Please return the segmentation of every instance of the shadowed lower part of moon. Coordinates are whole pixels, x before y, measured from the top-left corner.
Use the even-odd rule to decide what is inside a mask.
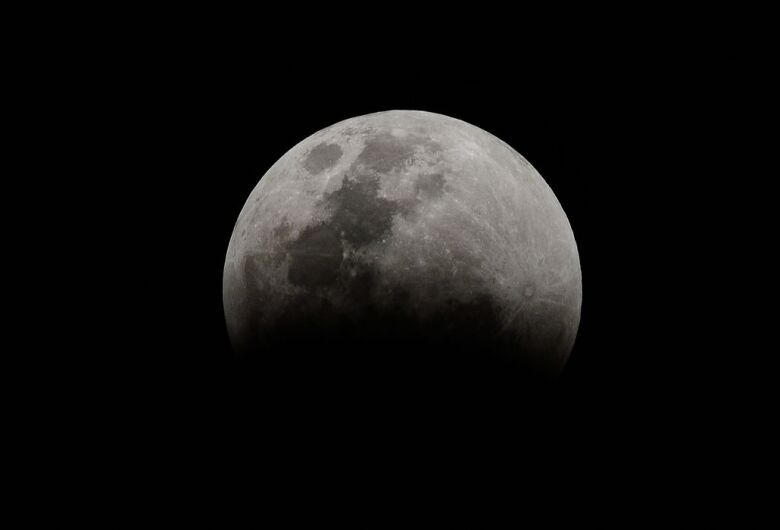
[[[223,283],[225,314],[232,345],[245,361],[268,374],[287,374],[288,379],[330,387],[370,381],[384,388],[420,381],[455,381],[467,385],[478,381],[538,381],[554,377],[563,369],[576,336],[581,302],[581,277],[576,244],[564,212],[540,175],[518,154],[486,132],[452,118],[423,112],[393,111],[351,119],[314,134],[291,150],[262,178],[239,215],[227,253]]]

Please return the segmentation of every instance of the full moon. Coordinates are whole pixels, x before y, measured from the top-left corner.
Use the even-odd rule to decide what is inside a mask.
[[[230,341],[238,355],[289,368],[315,366],[330,376],[390,373],[402,379],[416,372],[471,374],[485,367],[511,377],[553,378],[563,370],[574,344],[580,320],[582,293],[579,253],[569,221],[550,187],[525,158],[490,133],[452,117],[421,111],[386,111],[341,121],[304,139],[280,158],[259,181],[240,212],[228,246],[223,277],[223,303]]]

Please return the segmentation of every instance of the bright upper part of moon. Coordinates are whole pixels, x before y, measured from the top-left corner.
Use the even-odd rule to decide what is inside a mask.
[[[442,115],[417,111],[389,111],[348,119],[311,135],[282,156],[259,181],[240,213],[229,244],[224,268],[223,293],[225,314],[231,341],[238,352],[246,353],[263,348],[266,338],[279,335],[280,327],[306,334],[306,323],[350,329],[361,326],[370,318],[386,324],[389,337],[396,322],[441,337],[483,337],[486,343],[501,343],[501,355],[545,373],[556,374],[565,366],[579,326],[582,291],[578,251],[569,222],[553,192],[529,162],[498,138],[468,123]]]

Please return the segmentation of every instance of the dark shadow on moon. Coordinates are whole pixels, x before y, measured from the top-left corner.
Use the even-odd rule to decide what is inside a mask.
[[[472,400],[500,400],[505,392],[544,387],[551,382],[557,367],[540,365],[539,360],[550,346],[502,332],[503,323],[501,307],[488,295],[479,296],[470,301],[448,300],[424,317],[412,303],[414,292],[395,288],[392,294],[378,292],[386,303],[376,304],[377,289],[376,272],[369,266],[358,266],[358,275],[344,288],[351,301],[349,311],[336,308],[324,297],[302,295],[293,300],[284,312],[275,311],[276,320],[238,348],[242,355],[240,363],[249,384],[274,394],[291,393],[311,399],[355,399],[365,403],[391,402],[409,406],[441,396],[457,395]]]

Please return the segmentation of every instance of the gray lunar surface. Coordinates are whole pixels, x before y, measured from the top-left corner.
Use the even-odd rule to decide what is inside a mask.
[[[446,360],[446,345],[470,348],[475,356],[491,354],[523,369],[554,375],[564,368],[578,331],[582,293],[580,263],[575,239],[564,211],[543,178],[522,156],[493,135],[457,119],[422,111],[387,111],[345,120],[311,135],[282,156],[261,179],[242,208],[229,243],[223,275],[223,301],[229,335],[235,350],[242,355],[262,355],[264,350],[309,336],[313,340],[359,340],[365,356],[373,355],[371,346],[408,341],[429,348],[441,347]]]

